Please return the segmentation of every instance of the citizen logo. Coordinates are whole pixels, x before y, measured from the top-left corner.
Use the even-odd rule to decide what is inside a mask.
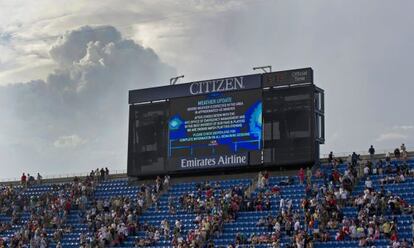
[[[245,88],[245,87],[242,75],[241,77],[237,77],[221,79],[208,81],[196,82],[190,84],[190,94],[192,95],[196,95],[215,92],[219,92],[236,90]]]

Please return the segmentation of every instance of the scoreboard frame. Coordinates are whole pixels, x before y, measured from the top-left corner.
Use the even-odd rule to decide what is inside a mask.
[[[312,165],[319,161],[319,146],[325,142],[324,105],[324,91],[313,84],[313,68],[302,68],[292,70],[258,74],[253,74],[193,82],[181,84],[133,90],[129,91],[129,101],[128,165],[127,172],[128,177],[147,178],[165,174],[176,175],[190,175],[196,173],[210,173],[254,171],[266,169],[270,170],[283,168],[287,169],[295,167]],[[202,168],[180,169],[170,161],[168,154],[169,133],[168,128],[169,112],[173,101],[178,98],[182,99],[216,93],[223,94],[240,91],[246,92],[259,89],[262,91],[263,111],[262,119],[263,127],[262,132],[263,142],[260,150],[246,152],[247,161],[242,164],[215,168]],[[227,158],[238,162],[236,154],[228,154]]]

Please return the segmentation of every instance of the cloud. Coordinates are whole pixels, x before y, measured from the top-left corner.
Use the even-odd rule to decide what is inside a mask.
[[[321,147],[322,152],[336,151],[363,150],[369,145],[389,147],[386,142],[377,145],[374,140],[382,134],[399,133],[407,136],[406,144],[414,143],[410,128],[392,128],[396,121],[410,125],[414,123],[411,109],[411,101],[414,85],[409,80],[413,66],[414,32],[410,32],[414,23],[411,11],[414,7],[414,1],[365,1],[357,6],[353,2],[320,0],[312,1],[233,1],[211,0],[206,1],[158,0],[128,1],[124,0],[95,2],[75,0],[65,6],[53,0],[16,0],[1,2],[0,31],[3,35],[0,47],[0,84],[25,82],[8,87],[0,87],[0,157],[3,164],[12,164],[19,168],[29,165],[35,166],[52,165],[38,168],[57,170],[62,160],[71,161],[73,171],[79,171],[82,165],[88,166],[110,160],[120,168],[125,168],[127,125],[127,90],[165,82],[176,72],[166,64],[173,65],[188,81],[250,73],[253,66],[270,64],[276,70],[313,66],[316,84],[325,90],[326,144]],[[52,144],[59,137],[74,134],[88,140],[76,153],[63,154],[64,149],[56,149]],[[113,26],[85,27],[85,24],[109,24]],[[334,138],[339,129],[341,133],[340,138]]]
[[[121,33],[112,26],[101,26],[95,27],[85,26],[75,30],[67,31],[64,35],[59,37],[56,42],[52,46],[49,52],[53,60],[62,66],[70,66],[74,63],[78,63],[83,58],[87,60],[89,58],[84,58],[87,54],[89,46],[87,45],[90,43],[99,43],[104,46],[110,43],[119,43],[121,39]]]
[[[62,136],[60,137],[53,143],[55,147],[60,148],[74,148],[84,144],[88,141],[84,139],[75,134],[72,135],[66,136]]]
[[[126,168],[128,105],[128,90],[146,87],[164,82],[176,74],[175,69],[161,61],[157,54],[151,48],[145,48],[131,40],[124,39],[118,30],[111,26],[86,26],[64,33],[50,48],[50,56],[56,65],[56,69],[47,76],[46,80],[37,80],[0,86],[0,112],[5,119],[0,124],[0,129],[4,130],[0,136],[0,154],[3,164],[13,165],[16,170],[25,170],[29,164],[31,168],[44,168],[43,174],[60,173],[62,167],[50,166],[54,164],[65,166],[67,172],[78,172],[85,168],[93,167],[108,163],[116,165],[120,168]],[[70,149],[82,146],[82,149]],[[19,156],[23,151],[26,156]]]
[[[409,130],[414,129],[414,125],[397,125],[393,127],[393,129],[402,130]]]
[[[34,55],[43,55],[48,62],[54,61],[47,53],[52,43],[66,30],[74,30],[87,24],[102,25],[111,24],[125,37],[139,41],[146,41],[145,46],[154,48],[155,42],[159,33],[154,29],[147,29],[145,34],[136,32],[135,25],[144,25],[152,23],[159,23],[162,27],[166,27],[167,37],[176,31],[175,26],[192,25],[192,18],[213,13],[224,13],[244,6],[248,2],[232,0],[228,1],[209,0],[205,1],[185,1],[185,5],[181,0],[164,1],[160,0],[141,1],[137,4],[128,0],[106,1],[101,1],[97,4],[89,1],[73,0],[70,5],[63,6],[54,0],[41,0],[35,1],[15,0],[13,1],[0,1],[0,8],[3,12],[0,16],[0,84],[13,83],[20,81],[29,81],[33,79],[45,79],[53,68],[49,65],[49,71],[43,70],[39,72],[33,69],[27,68],[27,64],[37,64],[35,59],[29,59]],[[14,70],[8,70],[6,75],[1,67],[1,62],[13,65]],[[81,51],[72,50],[73,54],[66,54],[70,57],[79,55]],[[183,53],[175,51],[176,57],[182,57]],[[5,56],[5,52],[11,54]],[[163,39],[167,41],[172,39]]]
[[[408,138],[408,136],[400,133],[392,132],[388,132],[390,133],[384,133],[379,136],[376,140],[378,142],[384,142],[395,141],[399,141],[404,140]]]

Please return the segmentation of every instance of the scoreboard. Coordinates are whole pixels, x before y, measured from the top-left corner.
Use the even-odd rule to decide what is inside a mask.
[[[182,84],[129,91],[129,106],[128,177],[144,177],[165,174],[186,174],[195,172],[257,169],[266,167],[285,166],[292,164],[314,163],[319,157],[319,144],[323,142],[323,120],[316,115],[323,116],[323,91],[313,85],[313,72],[311,68],[241,76],[193,82]],[[316,111],[315,103],[318,98],[321,107]]]
[[[244,165],[248,164],[247,152],[260,151],[262,146],[262,111],[261,90],[252,90],[236,92],[227,92],[211,93],[193,97],[176,99],[171,101],[170,110],[170,117],[168,123],[169,138],[168,149],[168,157],[171,163],[178,165],[177,169],[208,168],[218,167]]]

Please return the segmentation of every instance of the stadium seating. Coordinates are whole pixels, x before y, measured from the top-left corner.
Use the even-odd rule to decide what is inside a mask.
[[[254,234],[259,235],[265,234],[271,235],[273,231],[264,226],[256,225],[262,217],[275,216],[280,213],[280,200],[292,200],[292,211],[299,214],[301,227],[306,226],[304,212],[301,203],[307,197],[306,184],[301,184],[296,176],[291,177],[292,181],[287,184],[282,183],[290,180],[287,176],[273,176],[269,178],[267,185],[263,188],[256,188],[257,179],[253,175],[252,178],[212,180],[207,183],[215,188],[214,194],[218,197],[220,192],[237,187],[252,190],[250,198],[255,198],[275,187],[279,189],[280,193],[269,195],[270,203],[270,210],[252,211],[244,209],[238,211],[235,220],[224,222],[221,233],[211,237],[215,247],[225,247],[235,243],[236,234],[242,234],[248,238]],[[185,236],[198,227],[195,221],[197,213],[178,207],[171,213],[169,207],[171,203],[175,206],[180,206],[180,198],[185,194],[197,194],[200,187],[204,182],[193,181],[173,184],[157,198],[157,205],[150,205],[138,218],[139,223],[159,228],[162,220],[166,220],[172,224],[178,219],[182,222],[181,235]],[[105,201],[117,197],[127,197],[134,200],[141,188],[137,185],[130,185],[126,179],[106,180],[98,183],[94,189],[93,197],[87,201],[87,208],[91,206],[92,201],[101,200]],[[95,234],[89,227],[85,219],[85,211],[73,206],[65,219],[65,223],[71,226],[70,230],[64,233],[61,242],[62,247],[80,247],[80,235],[91,237]],[[63,184],[42,184],[28,187],[14,186],[17,195],[33,199],[49,194],[56,195],[71,194]],[[10,224],[9,228],[0,233],[0,237],[7,241],[30,220],[33,214],[31,210],[23,209],[17,223],[13,223],[10,211],[0,211],[0,224]],[[389,194],[401,197],[407,204],[414,205],[414,177],[407,176],[405,182],[386,184],[382,187]],[[412,228],[413,222],[410,214],[401,214],[395,215],[388,210],[384,217],[396,220],[398,239],[411,242],[413,238]],[[314,247],[334,247],[338,248],[345,247],[358,247],[358,240],[353,240],[348,237],[340,241],[335,239],[340,227],[329,231],[329,241],[323,242],[319,240],[314,243]],[[129,235],[118,247],[135,247],[137,239],[148,237],[148,232],[140,230],[133,235]],[[348,167],[345,163],[333,167],[329,165],[323,165],[319,168],[326,175],[330,175],[336,168],[342,175]],[[351,193],[351,197],[356,197],[364,193],[366,176],[358,180]],[[359,214],[356,206],[349,204],[341,208],[343,216],[349,218],[354,218]],[[166,239],[162,234],[159,240],[150,247],[173,247],[172,238]],[[373,189],[378,190],[382,189],[381,182],[385,175],[368,175],[373,183]],[[292,243],[292,235],[281,232],[279,243],[280,247],[286,247]],[[379,239],[375,240],[373,246],[378,247],[387,247],[391,244],[388,238],[381,235]],[[326,179],[312,177],[311,182],[319,188],[326,184]],[[51,237],[56,230],[52,228],[46,228],[47,236]],[[272,247],[271,243],[256,245],[254,247]],[[408,165],[410,169],[414,168],[414,160],[408,160]],[[56,247],[57,244],[50,239],[49,247]],[[393,162],[391,167],[398,167],[397,163]],[[238,247],[250,247],[246,243]],[[396,176],[394,172],[387,175]],[[205,199],[204,192],[201,197]]]

